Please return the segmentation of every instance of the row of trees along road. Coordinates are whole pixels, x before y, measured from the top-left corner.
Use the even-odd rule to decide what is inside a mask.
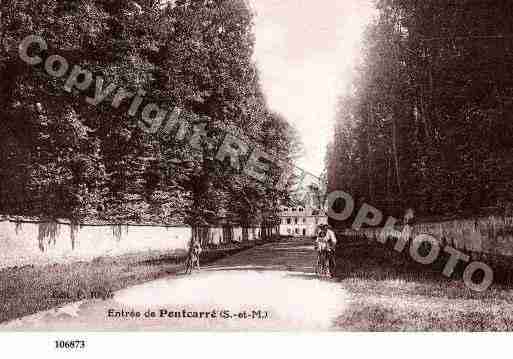
[[[498,0],[447,1],[429,0],[381,0],[376,2],[377,10],[376,17],[366,30],[361,60],[356,69],[351,83],[340,97],[334,136],[328,150],[327,166],[329,190],[346,190],[359,203],[366,202],[400,218],[406,208],[414,208],[418,217],[479,215],[491,208],[506,208],[513,195],[513,118],[513,2]]]
[[[166,2],[150,0],[78,0],[70,1],[42,0],[37,2],[22,0],[3,0],[0,12],[0,213],[71,218],[75,220],[93,220],[165,223],[213,224],[223,218],[231,218],[241,224],[249,224],[274,213],[279,200],[287,197],[287,191],[260,183],[215,160],[208,143],[202,143],[203,151],[192,151],[189,143],[168,138],[155,139],[142,131],[127,113],[128,105],[113,109],[108,100],[96,107],[86,104],[85,93],[70,95],[62,90],[63,82],[23,63],[18,56],[17,47],[22,38],[32,34],[41,35],[49,44],[49,53],[64,56],[71,65],[78,65],[132,92],[146,91],[145,103],[154,102],[165,108],[180,107],[184,110],[211,117],[213,128],[221,124],[233,126],[265,150],[284,160],[290,160],[298,148],[297,136],[289,124],[279,115],[269,110],[259,83],[259,75],[252,58],[255,39],[252,28],[253,14],[244,0],[178,0]],[[209,136],[221,141],[224,134],[214,129]],[[279,174],[277,168],[273,168],[271,175]]]

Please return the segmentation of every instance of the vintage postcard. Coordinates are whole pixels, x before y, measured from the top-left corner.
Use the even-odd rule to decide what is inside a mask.
[[[1,0],[0,5],[0,337],[15,332],[247,332],[505,332],[513,330],[513,62],[513,1],[315,0]],[[86,346],[85,340],[63,338],[55,341],[55,349],[78,349]]]

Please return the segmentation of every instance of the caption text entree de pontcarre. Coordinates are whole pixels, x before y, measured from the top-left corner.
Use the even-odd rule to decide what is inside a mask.
[[[107,317],[112,318],[137,319],[140,318],[161,318],[184,319],[190,318],[195,319],[270,319],[269,311],[259,309],[235,311],[231,311],[227,309],[215,309],[208,311],[197,311],[182,309],[181,310],[167,309],[162,308],[157,310],[153,310],[149,309],[144,312],[135,310],[115,309],[110,308],[107,313]]]

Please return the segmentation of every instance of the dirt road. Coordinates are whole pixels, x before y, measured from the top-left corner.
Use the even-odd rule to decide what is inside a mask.
[[[262,245],[219,260],[189,276],[172,274],[163,278],[117,291],[111,299],[82,301],[5,323],[0,326],[0,330],[261,330],[316,330],[403,331],[434,330],[438,331],[513,330],[513,291],[508,286],[494,286],[484,293],[471,292],[461,281],[444,277],[434,269],[413,267],[393,251],[375,246],[364,248],[344,248],[338,252],[336,276],[331,280],[320,280],[314,275],[312,266],[316,255],[311,241],[284,241]]]
[[[311,273],[315,255],[311,241],[292,241],[266,244],[220,260],[189,276],[176,275],[135,286],[115,292],[113,298],[106,300],[90,300],[73,303],[62,307],[39,313],[6,323],[0,329],[17,330],[162,330],[206,330],[210,329],[223,330],[326,330],[331,328],[333,321],[346,306],[348,298],[342,286],[334,281],[319,280]]]

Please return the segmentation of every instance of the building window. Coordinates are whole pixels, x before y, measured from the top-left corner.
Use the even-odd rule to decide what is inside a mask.
[[[287,224],[291,224],[291,218],[287,218]]]
[[[306,218],[303,218],[303,223],[306,223]]]
[[[299,233],[299,229],[297,228],[295,228],[295,233],[298,234]]]
[[[299,223],[298,222],[298,218],[295,218],[295,224]]]

